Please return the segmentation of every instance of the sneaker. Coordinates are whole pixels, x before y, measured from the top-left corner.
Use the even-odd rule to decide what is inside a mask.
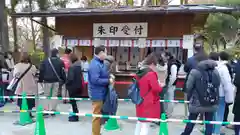
[[[48,118],[50,115],[46,113],[44,113],[43,116],[44,118]]]
[[[225,127],[229,129],[234,129],[234,126],[232,125],[226,125]]]
[[[77,116],[69,116],[68,119],[69,122],[78,122],[79,121],[79,117]]]
[[[49,114],[53,117],[55,117],[57,115],[55,114]]]
[[[4,107],[5,103],[0,103],[0,107]]]
[[[49,114],[53,117],[57,116],[55,115],[57,114],[51,113]],[[56,112],[56,110],[52,110],[52,112]]]

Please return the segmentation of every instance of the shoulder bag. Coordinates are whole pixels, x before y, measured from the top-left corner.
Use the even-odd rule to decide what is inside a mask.
[[[13,77],[13,78],[9,84],[7,88],[7,90],[14,91],[16,90],[17,86],[20,81],[26,74],[30,69],[31,69],[32,65],[31,63],[28,68],[19,76],[17,76]]]

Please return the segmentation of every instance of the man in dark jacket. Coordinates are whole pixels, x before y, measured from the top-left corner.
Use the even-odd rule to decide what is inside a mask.
[[[186,74],[186,76],[184,84],[183,91],[185,92],[186,89],[186,84],[188,77],[188,76],[192,69],[196,69],[197,65],[198,62],[197,62],[196,58],[199,54],[200,56],[202,52],[202,48],[201,46],[197,46],[195,42],[194,51],[194,55],[189,58],[188,59],[184,66],[184,71]],[[184,100],[187,100],[187,94],[185,93],[184,94]],[[200,115],[200,119],[202,120],[203,119],[203,115]],[[186,105],[185,106],[185,112],[187,112],[187,108],[188,109]]]
[[[211,71],[214,82],[213,84],[217,84],[216,88],[218,88],[220,85],[220,77],[218,72],[216,68],[217,67],[217,63],[215,61],[211,60],[207,60],[207,56],[202,55],[204,56],[199,56],[195,59],[197,59],[197,63],[200,63],[197,65],[197,69],[194,69],[190,72],[189,77],[186,83],[186,90],[188,97],[188,101],[190,101],[189,106],[189,115],[188,119],[191,120],[196,120],[198,116],[200,113],[204,114],[206,122],[207,121],[211,121],[213,120],[214,112],[217,110],[218,106],[217,104],[213,105],[211,104],[203,106],[201,103],[202,96],[201,98],[198,91],[203,88],[199,85],[203,83],[200,83],[203,77],[201,71],[207,72]],[[193,123],[187,123],[184,132],[180,135],[190,135],[193,130],[195,124]],[[213,130],[213,125],[211,124],[206,124],[206,126],[205,135],[211,135]]]
[[[113,83],[113,79],[109,79],[109,73],[106,67],[103,62],[107,54],[106,49],[104,46],[98,46],[96,47],[95,48],[95,53],[94,51],[95,56],[94,57],[91,61],[89,66],[88,75],[88,90],[89,96],[92,101],[93,110],[93,114],[101,114],[103,103],[104,99],[105,100],[108,88],[109,83]],[[101,125],[100,127],[101,120],[100,118],[94,117],[92,121],[92,135],[100,135],[100,133]]]
[[[78,59],[75,54],[71,54],[70,57],[71,62],[72,64],[68,70],[67,80],[66,85],[66,89],[68,90],[70,98],[78,98],[80,97],[83,90],[83,78],[82,74],[81,61],[78,61]],[[76,100],[70,100],[70,104],[72,105],[72,109],[74,113],[79,113],[77,105]],[[79,120],[78,116],[69,116],[69,121],[71,122],[75,122]]]
[[[202,50],[202,47],[198,46],[195,46],[194,49],[194,55],[192,57],[188,58],[188,59],[184,66],[184,72],[188,73],[186,74],[188,75],[193,68],[194,70],[197,66],[197,62],[195,58],[197,54],[198,55]]]
[[[64,64],[58,56],[58,51],[57,49],[53,49],[51,52],[51,57],[46,59],[41,63],[40,68],[39,81],[40,83],[44,83],[44,95],[48,97],[56,97],[61,92],[61,88],[64,83],[65,83],[66,79],[66,75],[64,69]],[[56,100],[49,100],[47,106],[46,104],[45,109],[47,109],[51,111],[56,111],[56,109],[58,101]]]
[[[236,65],[236,73],[234,83],[235,87],[236,85],[237,90],[236,94],[235,99],[233,110],[234,118],[234,122],[240,122],[240,61],[238,61],[238,63]],[[240,125],[235,125],[235,135],[240,135]]]

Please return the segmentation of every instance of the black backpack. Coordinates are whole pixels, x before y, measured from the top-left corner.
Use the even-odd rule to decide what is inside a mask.
[[[201,106],[210,106],[217,105],[219,101],[219,92],[220,80],[218,74],[215,73],[215,69],[211,69],[205,70],[197,69],[201,74],[200,80],[196,81],[196,88],[197,94],[199,98],[199,103],[200,101]]]

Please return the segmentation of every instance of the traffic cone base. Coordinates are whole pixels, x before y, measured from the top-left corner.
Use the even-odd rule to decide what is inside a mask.
[[[104,129],[108,131],[110,131],[120,129],[120,127],[117,122],[117,119],[113,118],[110,118],[104,126]]]
[[[14,122],[13,124],[16,125],[25,126],[36,122],[33,120],[30,121],[26,121],[23,123],[22,123],[19,121]]]
[[[18,121],[13,124],[24,126],[30,124],[35,122],[31,119],[30,114],[29,112],[24,112],[26,111],[24,110],[28,110],[28,105],[26,97],[27,96],[25,91],[24,93],[23,91],[22,98],[23,96],[21,106],[21,110],[23,110],[25,111],[20,111],[20,116],[19,121]]]
[[[161,121],[160,126],[159,131],[160,129],[159,134],[160,135],[168,135],[168,123],[166,122],[162,122]],[[163,120],[166,120],[166,115],[164,112],[161,116],[162,121]]]

